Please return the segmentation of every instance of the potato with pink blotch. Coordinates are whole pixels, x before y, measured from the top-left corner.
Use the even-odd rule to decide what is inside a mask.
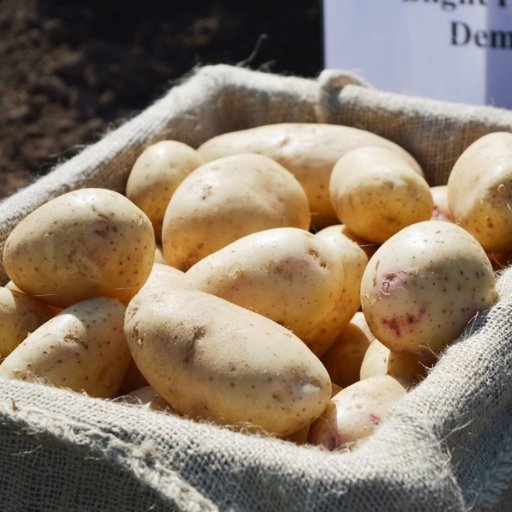
[[[406,227],[384,243],[371,259],[363,275],[361,290],[362,308],[369,326],[377,338],[393,352],[412,354],[425,363],[431,362],[444,348],[458,337],[471,319],[481,311],[490,307],[496,299],[495,278],[491,264],[482,247],[474,237],[462,228],[452,223],[430,220]]]
[[[399,381],[387,375],[379,375],[355,383],[333,396],[323,414],[313,422],[309,430],[308,440],[311,444],[320,445],[331,451],[346,448],[353,448],[356,443],[372,434],[392,405],[405,394],[406,390]]]

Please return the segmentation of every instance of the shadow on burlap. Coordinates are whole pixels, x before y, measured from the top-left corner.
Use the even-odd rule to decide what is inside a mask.
[[[449,348],[425,381],[398,402],[389,417],[359,449],[350,453],[330,453],[314,447],[297,446],[275,439],[246,435],[209,425],[26,382],[0,381],[0,510],[21,512],[91,510],[119,511],[224,510],[257,511],[279,510],[352,511],[419,511],[504,510],[512,491],[512,271],[504,271],[500,281],[500,300],[490,311],[475,318],[461,338]],[[161,100],[37,182],[0,203],[0,246],[18,220],[48,199],[80,187],[106,187],[122,192],[133,162],[146,145],[164,138],[174,138],[195,146],[222,132],[276,122],[329,122],[364,128],[397,142],[417,158],[431,184],[444,184],[455,160],[464,148],[486,132],[512,129],[512,112],[486,107],[471,107],[375,91],[357,79],[336,71],[326,71],[316,80],[282,77],[225,66],[213,66],[196,70]]]

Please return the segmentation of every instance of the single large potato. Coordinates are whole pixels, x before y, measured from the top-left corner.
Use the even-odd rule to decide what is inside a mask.
[[[209,254],[248,234],[267,229],[288,226],[309,229],[310,215],[305,192],[294,176],[283,167],[266,156],[254,154],[241,154],[218,159],[201,166],[184,179],[171,198],[165,214],[162,233],[163,252],[166,260],[172,266],[185,270]]]
[[[350,231],[371,242],[382,243],[405,226],[431,218],[433,209],[433,200],[428,183],[404,157],[391,149],[380,147],[362,147],[350,151],[337,161],[333,169],[329,186],[330,197],[338,218]]]
[[[406,389],[395,379],[387,375],[379,375],[355,383],[333,396],[324,412],[310,427],[308,437],[310,443],[324,446],[329,450],[334,450],[353,447],[357,442],[369,436],[382,421],[393,404],[406,394]]]
[[[494,132],[480,138],[469,146],[458,158],[450,174],[448,182],[448,200],[449,208],[456,223],[468,230],[481,244],[487,252],[504,251],[512,251],[512,133],[506,132]]]
[[[51,309],[44,304],[19,292],[2,287],[0,287],[0,359],[6,357],[17,346],[33,331],[47,321],[54,315]]]
[[[369,262],[363,275],[361,290],[362,308],[369,326],[377,338],[393,352],[414,354],[424,362],[430,362],[443,348],[456,339],[470,320],[479,312],[491,306],[496,298],[494,274],[490,261],[482,248],[475,238],[462,228],[452,223],[431,220],[408,226],[392,237],[379,248]]]
[[[298,431],[308,425],[321,414],[330,398],[331,386],[328,374],[321,363],[301,341],[288,330],[260,315],[203,292],[192,290],[175,289],[140,307],[128,306],[125,323],[125,330],[133,358],[151,386],[177,411],[190,417],[210,420],[220,424],[265,431],[284,436]]]
[[[198,150],[205,160],[213,160],[224,156],[247,152],[265,154],[281,164],[297,178],[306,192],[310,206],[313,226],[318,229],[338,222],[329,197],[329,182],[332,170],[337,160],[350,150],[363,146],[376,146],[389,148],[402,156],[422,175],[421,168],[411,155],[394,143],[370,132],[346,126],[310,123],[281,123],[222,134],[205,142]]]
[[[130,360],[130,356],[123,329],[125,306],[115,299],[101,297],[84,301],[66,309],[34,331],[19,345],[10,354],[0,366],[0,377],[16,379],[42,381],[54,386],[68,388],[79,392],[83,391],[92,396],[107,398],[117,395]]]
[[[345,289],[343,258],[339,256],[334,247],[326,241],[298,228],[276,228],[255,233],[242,238],[208,256],[189,269],[186,274],[188,283],[194,288],[217,296],[263,315],[286,327],[307,344],[316,355],[322,354],[333,342],[338,332],[333,326],[338,326],[340,317],[344,315],[342,303],[344,295],[348,293]]]
[[[197,151],[184,143],[173,140],[164,140],[151,145],[144,150],[134,164],[129,175],[126,187],[126,196],[142,210],[146,213],[153,225],[157,241],[161,240],[161,231],[164,214],[169,201],[176,188],[188,174],[205,162]]]
[[[145,214],[131,202],[119,193],[105,189],[80,189],[60,196],[42,205],[21,221],[10,234],[5,244],[3,259],[5,270],[12,281],[23,291],[55,306],[65,307],[86,299],[101,296],[114,297],[127,304],[144,283],[152,268],[155,250],[154,232],[151,223]]]

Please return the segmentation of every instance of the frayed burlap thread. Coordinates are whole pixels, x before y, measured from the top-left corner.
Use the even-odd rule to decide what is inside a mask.
[[[512,269],[501,274],[498,303],[490,310],[475,317],[459,340],[448,349],[426,380],[402,398],[374,434],[355,451],[334,453],[266,437],[245,434],[125,404],[92,398],[72,392],[19,381],[0,381],[0,511],[204,511],[219,510],[242,511],[479,511],[506,510],[512,493]],[[457,153],[479,135],[498,129],[511,131],[512,113],[503,110],[442,103],[376,91],[356,77],[329,69],[316,80],[283,77],[221,65],[198,69],[148,109],[26,189],[0,203],[0,246],[17,221],[44,201],[63,192],[85,186],[101,186],[123,191],[129,170],[139,152],[150,143],[163,138],[175,138],[196,146],[212,136],[230,130],[284,121],[333,122],[370,129],[403,145],[420,161],[431,184],[445,181]]]

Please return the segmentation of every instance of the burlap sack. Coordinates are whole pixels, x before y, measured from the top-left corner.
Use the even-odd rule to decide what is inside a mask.
[[[425,381],[401,400],[375,434],[354,453],[329,453],[313,447],[302,447],[283,441],[231,432],[225,429],[38,385],[12,381],[0,381],[0,511],[203,511],[218,510],[411,511],[512,510],[512,494],[512,272],[504,272],[500,284],[500,301],[487,313],[476,317],[462,338],[449,349]],[[353,83],[358,81],[333,71],[325,71],[317,81],[271,75],[223,66],[202,68],[147,110],[26,189],[0,203],[0,246],[18,219],[49,198],[78,187],[99,186],[122,190],[133,161],[144,146],[161,138],[175,138],[196,146],[219,132],[283,121],[318,121],[344,124],[369,129],[402,145],[419,160],[432,184],[443,183],[456,156],[471,142],[487,131],[512,129],[512,111],[451,104],[379,92]]]

